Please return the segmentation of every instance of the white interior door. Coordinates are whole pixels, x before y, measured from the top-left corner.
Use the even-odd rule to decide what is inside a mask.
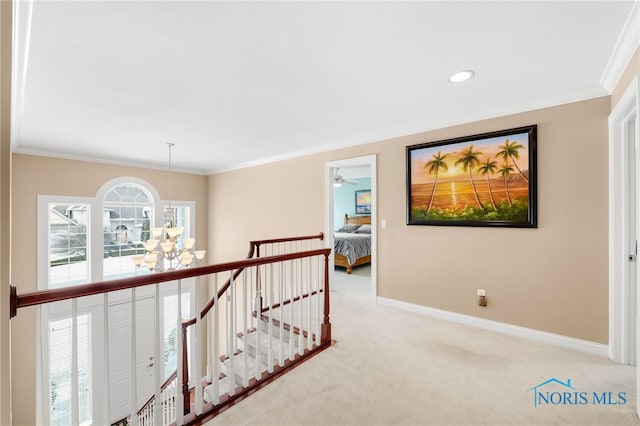
[[[636,129],[636,120],[632,117],[626,124],[626,137],[628,154],[627,157],[628,164],[627,185],[627,225],[627,244],[628,260],[627,283],[627,296],[625,301],[625,307],[628,313],[627,318],[628,323],[625,335],[626,345],[626,356],[628,365],[636,365],[636,356],[637,304],[637,280],[638,282],[637,245],[638,215],[637,202],[639,198],[637,195],[638,183],[637,158],[638,152],[635,139]]]
[[[624,364],[635,365],[637,357],[638,331],[637,319],[638,295],[638,271],[636,247],[637,234],[640,230],[640,210],[637,205],[640,199],[637,193],[640,188],[638,181],[640,174],[638,170],[640,150],[637,145],[640,141],[638,124],[640,107],[640,77],[636,77],[613,110],[609,118],[609,308],[609,355],[612,360]]]
[[[637,286],[639,282],[637,260],[637,234],[640,230],[640,210],[638,206],[640,185],[640,146],[640,78],[639,74],[633,80],[614,108],[609,118],[609,357],[614,361],[626,364],[636,365],[639,340],[638,309],[639,303]],[[636,413],[640,414],[640,369],[636,369]]]
[[[131,305],[128,301],[110,306],[110,333],[110,375],[111,421],[119,420],[129,415],[130,387],[129,381],[130,333],[130,325]],[[153,373],[155,338],[154,325],[155,297],[147,297],[136,300],[136,362],[137,384],[137,408],[140,408],[153,393],[154,380]]]

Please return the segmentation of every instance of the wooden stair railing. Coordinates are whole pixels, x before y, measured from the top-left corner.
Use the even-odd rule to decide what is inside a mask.
[[[328,260],[331,249],[323,248],[260,257],[260,248],[268,244],[317,239],[322,241],[323,233],[310,236],[251,241],[249,258],[238,261],[146,275],[61,288],[36,291],[18,294],[15,286],[10,286],[10,318],[15,317],[20,309],[27,307],[146,286],[172,282],[194,277],[207,276],[218,276],[222,273],[230,273],[230,277],[201,310],[199,316],[202,320],[214,306],[217,299],[222,302],[229,292],[233,295],[235,286],[241,286],[235,280],[244,274],[244,279],[253,274],[243,273],[255,267],[256,304],[253,304],[253,317],[258,320],[268,316],[268,332],[271,337],[273,324],[277,323],[281,331],[303,334],[307,341],[305,348],[299,348],[299,353],[284,360],[281,346],[279,364],[274,361],[269,348],[269,372],[258,373],[261,354],[257,352],[256,374],[243,389],[235,389],[232,383],[228,391],[218,402],[205,404],[205,410],[197,414],[184,404],[185,411],[176,414],[175,424],[195,424],[218,413],[224,406],[248,395],[256,389],[287,371],[305,358],[331,345],[331,327],[329,315],[329,279]],[[278,320],[272,316],[272,311],[291,305],[292,313],[295,302],[301,302],[304,297],[309,298],[308,305],[311,312],[311,299],[314,295],[318,312],[317,319],[313,329],[304,330],[292,324],[284,324],[284,319]],[[284,299],[287,291],[282,291],[284,283],[273,282],[273,269],[279,266],[281,270],[293,269],[294,262],[308,261],[309,266],[314,258],[315,262],[310,268],[317,272],[318,278],[305,284],[303,278],[298,291],[292,282],[288,299]],[[262,303],[263,298],[261,292],[262,280],[265,280],[265,290],[268,294],[269,306],[265,308]],[[183,397],[186,383],[188,396],[188,374],[178,378],[178,382],[182,382]],[[183,330],[199,321],[195,318],[182,322]],[[186,340],[182,345],[184,361],[188,356]],[[228,358],[230,364],[237,353],[231,351]],[[271,280],[266,273],[261,277],[261,271],[271,270]],[[324,260],[324,273],[321,274],[320,258]],[[284,298],[280,300],[274,299],[274,291]],[[154,397],[140,408],[148,407]],[[183,368],[188,372],[188,364],[184,363]],[[168,386],[171,380],[166,380],[163,386]],[[233,373],[229,366],[228,375]],[[260,345],[259,336],[255,342]],[[251,331],[249,326],[244,331]],[[302,295],[304,288],[307,293]],[[214,380],[220,379],[214,375]]]
[[[153,413],[152,406],[155,401],[155,394],[148,398],[148,399],[142,406],[137,413],[138,418],[142,417],[146,417],[146,413]],[[163,394],[167,389],[171,385],[177,380],[177,369],[169,376],[161,386],[161,394]],[[175,405],[175,400],[171,402]],[[163,400],[161,403],[165,402]]]
[[[260,247],[267,244],[272,244],[292,242],[317,239],[322,241],[324,238],[324,233],[318,233],[320,234],[297,237],[290,237],[274,239],[270,239],[251,241],[249,251],[245,259],[252,259],[255,253],[256,258],[260,258]],[[200,318],[203,319],[213,306],[215,298],[213,296],[201,310],[200,314]],[[220,297],[230,286],[232,280],[230,277],[224,284],[218,292],[218,297]],[[196,323],[196,317],[184,322],[183,327],[188,327]],[[234,271],[233,276],[234,281],[243,272],[245,268],[242,268]]]
[[[304,241],[316,240],[324,241],[324,233],[320,232],[319,234],[303,236],[268,239],[250,241],[250,247],[246,259],[260,258],[260,251],[262,246],[277,244],[283,244]],[[182,392],[183,394],[183,409],[185,414],[189,412],[191,408],[190,397],[190,391],[188,385],[188,379],[189,375],[187,343],[188,335],[188,328],[196,323],[196,317],[182,322],[183,356],[183,363],[182,370],[184,379]],[[232,281],[238,278],[244,272],[245,268],[241,268],[233,272],[233,276],[228,279],[218,291],[217,298],[212,296],[200,311],[200,319],[204,319],[213,307],[215,300],[223,296],[230,286]],[[262,299],[260,291],[259,276],[257,279],[258,284],[254,301],[254,311],[262,311]],[[302,297],[300,295],[296,300]]]

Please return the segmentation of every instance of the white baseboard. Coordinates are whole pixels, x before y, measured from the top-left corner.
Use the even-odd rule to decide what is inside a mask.
[[[608,357],[608,345],[601,344],[533,329],[462,314],[438,309],[409,303],[392,299],[381,297],[377,297],[377,303],[399,309],[467,325],[506,334],[551,344],[601,356]]]

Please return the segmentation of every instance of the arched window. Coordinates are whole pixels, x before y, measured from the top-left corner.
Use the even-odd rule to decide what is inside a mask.
[[[144,254],[143,242],[150,239],[150,231],[153,221],[154,201],[150,193],[141,185],[129,182],[117,184],[104,195],[102,220],[103,230],[103,279],[115,279],[130,276],[136,273],[135,266],[131,258],[135,254]]]

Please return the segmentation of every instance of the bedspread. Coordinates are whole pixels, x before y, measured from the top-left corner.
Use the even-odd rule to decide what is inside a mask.
[[[353,264],[357,259],[371,255],[371,234],[346,233],[334,233],[334,248],[335,252],[344,255],[349,260],[349,264]]]

